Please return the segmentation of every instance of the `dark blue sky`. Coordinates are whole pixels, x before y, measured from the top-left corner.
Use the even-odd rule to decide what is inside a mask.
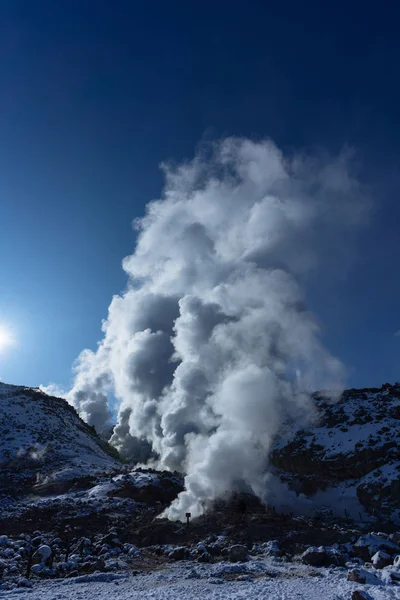
[[[120,260],[135,247],[130,221],[143,213],[145,202],[159,195],[162,179],[157,165],[164,159],[190,157],[200,139],[234,134],[260,138],[268,135],[283,149],[324,147],[333,152],[346,144],[356,147],[360,173],[376,203],[371,225],[358,239],[358,254],[347,278],[326,278],[310,289],[310,303],[323,322],[326,344],[349,366],[351,385],[369,385],[400,379],[400,338],[393,335],[400,328],[398,266],[400,251],[398,189],[398,158],[400,154],[399,10],[395,2],[362,2],[174,1],[33,1],[3,0],[0,11],[0,320],[14,328],[20,345],[0,355],[0,378],[10,382],[35,385],[52,381],[68,386],[71,363],[82,348],[96,345],[111,296],[126,285]]]

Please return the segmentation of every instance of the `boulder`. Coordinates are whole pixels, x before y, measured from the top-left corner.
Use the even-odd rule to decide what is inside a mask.
[[[168,558],[178,561],[183,560],[187,558],[188,550],[184,547],[179,547],[174,549],[168,554]]]
[[[252,552],[259,554],[264,554],[271,557],[279,557],[283,555],[283,553],[280,548],[277,540],[269,540],[271,541],[260,543],[254,543],[252,548]],[[304,548],[301,549],[304,550]]]
[[[355,553],[365,561],[369,561],[374,554],[380,550],[381,550],[391,555],[396,554],[400,551],[400,547],[392,541],[379,536],[375,534],[371,534],[367,535],[361,536],[353,547]]]
[[[356,590],[352,592],[351,600],[369,600],[369,598],[370,598],[366,592],[358,590]]]
[[[353,569],[355,570],[350,570],[347,575],[347,580],[362,584],[366,583],[366,572],[363,571],[358,569]]]
[[[69,578],[73,578],[79,576],[79,572],[76,570],[74,570],[70,572],[67,576]]]
[[[393,563],[395,567],[400,568],[400,555],[399,555],[395,557],[394,562],[395,563]]]
[[[237,544],[238,545],[231,546],[229,549],[228,557],[230,561],[231,562],[246,562],[248,559],[248,551],[246,546]]]
[[[344,554],[343,554],[336,548],[326,548],[327,556],[327,566],[333,565],[336,566],[345,566],[346,562],[346,558]]]
[[[394,543],[398,545],[400,544],[400,532],[395,532],[389,535],[389,539]]]
[[[392,564],[392,557],[388,554],[380,550],[373,555],[371,559],[373,566],[377,569],[381,569]]]
[[[33,555],[32,559],[34,564],[38,564],[39,563],[44,566],[49,566],[51,565],[52,555],[53,555],[52,550],[49,545],[42,545],[36,551]]]
[[[206,546],[207,550],[211,556],[221,556],[222,551],[222,547],[216,542],[215,542]]]
[[[25,578],[20,578],[19,580],[18,578],[17,586],[19,587],[28,588],[32,588],[33,584],[32,583],[29,579]]]
[[[84,562],[78,567],[80,572],[89,573],[96,572],[94,571],[99,571],[104,572],[105,570],[105,563],[103,559],[100,558],[94,561],[88,561]]]
[[[31,568],[31,573],[37,575],[41,575],[43,570],[47,569],[44,564],[40,563],[36,564],[34,564]]]
[[[328,548],[321,546],[319,547],[310,547],[301,555],[301,559],[303,563],[309,565],[317,567],[328,566],[332,565],[339,566],[345,566],[345,557],[335,548]]]
[[[32,542],[31,540],[32,545],[38,546],[42,544],[43,543],[43,539],[41,535],[33,537]]]
[[[264,546],[264,550],[267,555],[270,556],[278,557],[282,555],[282,552],[277,541],[276,540],[272,540],[267,542]]]
[[[301,561],[305,564],[313,566],[317,566],[317,567],[325,565],[326,555],[325,551],[323,547],[309,547],[301,556]]]
[[[107,544],[112,547],[115,547],[120,546],[120,542],[118,538],[115,533],[111,532],[110,532],[102,538],[101,541],[102,545]]]
[[[212,562],[212,558],[210,553],[206,551],[201,553],[200,553],[197,559],[198,562],[204,563],[208,563]]]

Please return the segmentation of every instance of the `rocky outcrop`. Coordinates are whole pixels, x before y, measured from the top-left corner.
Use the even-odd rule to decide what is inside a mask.
[[[312,497],[322,491],[347,488],[365,511],[380,517],[395,520],[400,517],[399,509],[400,505],[400,383],[394,385],[386,384],[380,388],[352,389],[344,392],[339,402],[333,403],[326,395],[319,393],[313,395],[319,411],[319,416],[313,427],[303,430],[288,429],[283,437],[277,441],[270,455],[270,460],[281,480],[297,493]]]

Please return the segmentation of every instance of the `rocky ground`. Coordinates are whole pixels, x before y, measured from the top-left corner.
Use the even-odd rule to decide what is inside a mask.
[[[359,587],[384,586],[395,589],[400,583],[400,534],[392,523],[374,522],[382,531],[370,533],[371,523],[359,523],[326,514],[312,519],[278,512],[274,507],[266,507],[253,497],[244,495],[234,497],[226,502],[219,502],[208,513],[185,524],[161,518],[162,512],[182,489],[183,481],[179,474],[121,467],[120,472],[72,482],[64,494],[32,495],[25,499],[3,496],[0,518],[0,590],[10,593],[14,590],[32,590],[48,581],[64,580],[123,572],[135,577],[162,571],[168,573],[174,564],[192,565],[195,573],[198,565],[205,565],[224,582],[241,581],[271,577],[278,567],[285,572],[289,569],[293,577],[302,568],[301,577],[318,575],[318,569],[339,569],[340,575]]]
[[[163,573],[166,578],[170,577],[176,564],[182,564],[186,579],[214,578],[213,583],[256,582],[273,579],[283,582],[288,579],[323,578],[329,573],[340,580],[349,582],[344,588],[346,594],[333,597],[362,599],[400,597],[400,532],[362,533],[350,527],[304,521],[300,518],[286,519],[280,516],[229,515],[225,513],[196,519],[189,526],[161,521],[128,530],[121,523],[93,534],[82,528],[66,525],[64,529],[0,536],[0,590],[8,594],[15,590],[43,590],[43,582],[75,579],[79,582],[101,581],[101,573],[108,582],[107,576],[117,573],[138,577]],[[147,544],[150,526],[154,530],[150,537],[158,538],[158,543]],[[214,524],[219,523],[219,534],[206,532]],[[388,595],[382,595],[382,589],[388,590]],[[374,596],[375,587],[380,595]],[[326,545],[316,545],[324,540]]]

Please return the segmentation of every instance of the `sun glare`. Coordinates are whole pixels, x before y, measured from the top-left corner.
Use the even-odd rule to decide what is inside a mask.
[[[8,347],[13,345],[15,341],[12,333],[11,330],[4,325],[0,324],[0,352],[4,350]]]

